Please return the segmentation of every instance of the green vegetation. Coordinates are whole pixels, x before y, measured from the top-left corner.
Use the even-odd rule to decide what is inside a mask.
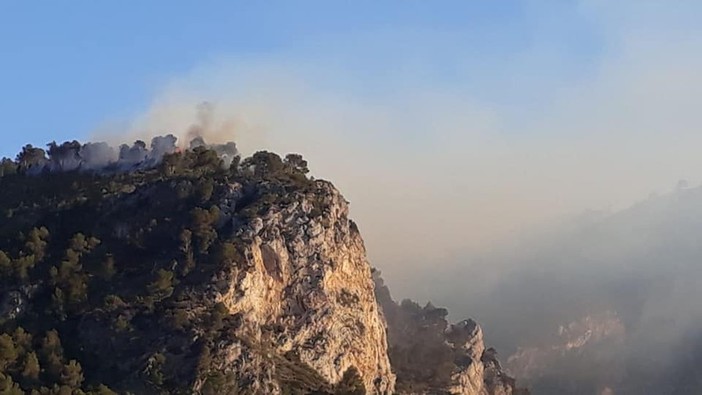
[[[379,272],[374,269],[373,274],[375,282],[375,294],[386,318],[388,326],[389,357],[397,379],[396,386],[397,391],[401,393],[440,393],[449,385],[451,376],[457,369],[457,362],[460,356],[455,353],[454,349],[447,344],[445,335],[448,324],[446,318],[448,311],[442,308],[436,308],[430,303],[423,307],[410,300],[405,300],[398,304],[392,299],[389,289],[384,284]]]
[[[0,394],[53,394],[188,393],[198,381],[204,394],[246,393],[232,376],[213,367],[212,350],[218,342],[230,336],[241,322],[208,294],[213,276],[231,264],[247,269],[236,230],[275,205],[291,204],[298,194],[314,193],[318,184],[307,177],[307,163],[298,155],[288,155],[284,160],[270,152],[260,152],[239,162],[238,158],[226,169],[215,152],[202,147],[166,156],[158,167],[132,172],[93,173],[77,171],[50,173],[40,171],[46,152],[27,145],[15,160],[3,159],[0,164]],[[281,385],[296,394],[314,387],[322,393],[360,394],[358,372],[350,371],[343,381],[343,391],[332,388],[313,371],[297,361],[280,357]]]
[[[385,285],[380,272],[372,269],[376,298],[386,318],[388,327],[388,353],[393,370],[396,375],[396,392],[401,393],[424,393],[448,395],[447,389],[451,383],[452,375],[474,362],[461,346],[471,337],[470,333],[447,331],[449,324],[446,318],[449,312],[443,308],[438,308],[429,303],[423,307],[407,298],[398,304],[392,299],[389,289]],[[513,389],[513,395],[529,395],[529,390],[516,387],[515,379],[501,374],[498,379]],[[488,380],[488,393],[493,393]],[[480,359],[485,362],[485,354]]]

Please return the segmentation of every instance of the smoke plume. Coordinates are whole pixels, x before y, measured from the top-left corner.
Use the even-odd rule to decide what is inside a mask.
[[[702,306],[696,302],[702,298],[701,277],[702,187],[687,188],[682,185],[670,193],[650,197],[627,209],[610,213],[592,213],[568,220],[526,237],[500,244],[500,250],[480,256],[480,265],[443,267],[433,274],[437,277],[466,279],[466,285],[447,281],[436,294],[457,315],[471,314],[481,318],[490,339],[508,356],[514,353],[508,365],[538,393],[553,394],[562,393],[593,394],[605,388],[624,394],[647,393],[683,394],[698,393],[701,389],[699,363],[702,340]],[[491,284],[484,287],[475,287],[480,282]]]
[[[137,140],[132,145],[122,144],[117,148],[103,142],[81,144],[77,141],[65,142],[59,145],[55,142],[49,143],[47,152],[27,145],[18,156],[18,161],[34,174],[46,171],[55,172],[78,171],[111,172],[125,172],[155,167],[163,160],[164,156],[175,153],[181,150],[178,145],[178,138],[171,134],[161,136],[154,136],[148,146],[143,140]],[[239,154],[235,142],[230,142],[223,144],[208,144],[194,129],[188,149],[193,150],[200,147],[204,147],[215,151],[222,160],[224,166],[228,167]]]

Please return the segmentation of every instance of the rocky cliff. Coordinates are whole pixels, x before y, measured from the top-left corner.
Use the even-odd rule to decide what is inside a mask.
[[[118,393],[287,394],[393,393],[395,379],[388,359],[385,321],[376,302],[370,268],[359,231],[348,217],[348,204],[330,183],[307,178],[306,162],[297,154],[283,158],[264,151],[242,160],[236,156],[227,168],[218,151],[199,145],[193,149],[164,155],[160,163],[138,164],[128,171],[110,164],[103,172],[80,168],[57,170],[38,148],[24,149],[31,161],[3,161],[0,189],[0,302],[0,387],[21,391]]]
[[[355,225],[348,219],[348,204],[330,183],[317,181],[314,191],[300,195],[284,207],[273,205],[261,216],[239,228],[237,237],[245,244],[245,265],[232,265],[226,273],[226,286],[218,291],[217,300],[223,302],[231,314],[238,314],[243,318],[242,335],[263,343],[266,336],[274,352],[282,355],[291,352],[331,383],[338,383],[349,368],[357,369],[369,393],[392,393],[394,380],[387,354],[386,327],[373,293],[374,286],[362,239]],[[240,380],[253,382],[264,393],[276,393],[281,390],[274,380],[260,380],[266,377],[275,377],[274,365],[251,362],[251,350],[242,353],[242,343],[234,340],[221,351],[222,358],[228,362],[222,367],[236,374]],[[238,202],[240,186],[234,186],[231,201]]]
[[[138,163],[128,169],[110,164],[103,170],[47,166],[56,161],[37,148],[27,147],[17,161],[3,160],[0,176],[0,334],[0,392],[10,394],[33,392],[45,394],[328,394],[426,394],[501,395],[514,393],[514,383],[502,371],[492,350],[485,350],[480,329],[472,320],[448,326],[446,310],[405,301],[397,306],[377,275],[373,277],[359,230],[348,217],[348,204],[331,183],[307,178],[307,164],[298,154],[281,157],[264,151],[247,158],[228,158],[227,167],[218,150],[199,145],[189,150],[165,153],[159,162]]]
[[[525,390],[516,388],[515,381],[504,372],[494,349],[490,348],[486,350],[484,342],[482,328],[474,321],[469,319],[450,326],[447,332],[448,343],[459,357],[457,361],[457,369],[452,375],[448,389],[451,394],[470,395],[501,395],[526,394]]]
[[[387,319],[388,325],[389,355],[394,371],[397,375],[397,393],[408,394],[497,395],[527,395],[529,391],[517,387],[514,379],[507,375],[497,358],[496,350],[485,346],[481,327],[474,320],[469,319],[450,325],[446,318],[449,312],[445,309],[436,307],[429,303],[423,307],[409,300],[404,300],[399,304],[394,302],[378,271],[375,271],[376,295]]]
[[[291,352],[331,383],[338,383],[349,368],[357,369],[369,394],[393,393],[395,377],[391,371],[386,336],[386,322],[382,311],[393,307],[378,305],[362,239],[354,223],[348,219],[348,204],[330,183],[317,180],[315,189],[298,197],[284,207],[273,206],[261,216],[240,228],[237,238],[245,243],[246,265],[233,265],[217,300],[224,303],[231,314],[241,314],[246,324],[241,327],[246,336],[262,342],[266,334],[279,356]],[[443,343],[449,350],[453,364],[449,380],[440,387],[431,386],[418,393],[442,392],[459,395],[510,395],[517,392],[514,380],[503,371],[494,350],[485,348],[482,330],[474,320],[466,320],[456,324],[443,326]],[[251,353],[242,353],[241,342],[234,342],[222,350],[222,356],[240,379],[251,381],[263,392],[274,393],[280,391],[275,381],[261,381],[260,377],[275,377],[268,364],[246,363]],[[424,365],[425,375],[442,375],[427,368],[432,362],[429,356],[420,353],[412,356]],[[232,186],[231,197],[224,201],[239,201],[241,187]],[[425,309],[427,317],[439,318],[444,309]],[[398,332],[399,321],[390,319],[390,336]],[[415,393],[413,388],[399,388],[398,393]],[[271,327],[275,329],[268,334],[260,329]],[[387,311],[395,319],[398,312]]]

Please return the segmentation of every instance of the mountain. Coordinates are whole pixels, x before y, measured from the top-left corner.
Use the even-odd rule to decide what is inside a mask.
[[[605,212],[591,212],[546,229],[512,245],[504,243],[499,250],[481,261],[472,272],[452,272],[449,278],[470,278],[492,270],[496,280],[483,295],[470,294],[471,287],[461,281],[446,299],[467,301],[466,309],[480,317],[490,341],[504,353],[506,370],[537,394],[702,394],[702,308],[698,301],[702,295],[700,284],[702,247],[702,187],[687,187],[682,185],[667,193],[652,196],[627,208]],[[453,312],[459,311],[460,306],[451,305]]]
[[[307,177],[307,164],[298,154],[284,157],[262,151],[242,160],[234,145],[208,146],[200,140],[185,150],[177,149],[173,138],[158,138],[149,150],[143,142],[120,148],[118,156],[105,145],[51,144],[49,153],[28,145],[15,161],[4,159],[0,165],[0,392],[4,394],[123,394],[179,393],[216,394],[333,394],[400,393],[513,394],[514,381],[505,375],[491,350],[485,350],[480,327],[472,320],[448,326],[445,310],[406,301],[397,306],[377,275],[374,280],[359,230],[348,217],[348,204],[331,183]],[[433,366],[437,354],[443,365]]]
[[[397,377],[397,393],[412,394],[514,395],[529,395],[529,390],[516,387],[514,379],[506,374],[497,358],[496,351],[492,348],[486,349],[481,328],[474,320],[468,319],[451,325],[446,319],[448,311],[428,303],[423,307],[410,300],[403,300],[399,305],[393,300],[378,271],[374,271],[375,289],[376,297],[384,312],[388,325],[389,358]]]

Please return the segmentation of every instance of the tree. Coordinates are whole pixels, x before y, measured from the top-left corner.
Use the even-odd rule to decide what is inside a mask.
[[[220,209],[216,206],[212,206],[208,211],[200,208],[195,208],[191,213],[193,233],[198,241],[198,249],[200,253],[206,253],[213,242],[217,237],[217,233],[214,227],[220,216]]]
[[[25,353],[32,349],[32,335],[24,330],[25,329],[21,327],[17,327],[13,333],[12,337],[15,344],[21,351],[21,353]]]
[[[148,359],[146,368],[144,370],[147,378],[153,385],[158,386],[163,385],[164,381],[164,375],[162,370],[164,365],[166,361],[166,357],[161,353],[155,353]]]
[[[4,276],[11,275],[12,273],[12,261],[8,255],[4,252],[0,250],[0,273]]]
[[[173,292],[174,278],[173,272],[163,269],[159,269],[156,274],[156,278],[153,282],[149,284],[148,289],[151,295],[155,296],[158,300],[163,299],[171,296]]]
[[[47,152],[52,165],[61,170],[73,170],[79,166],[80,162],[80,157],[79,153],[82,145],[76,140],[69,142],[65,142],[58,146],[55,142],[48,144],[48,150]]]
[[[25,381],[36,382],[39,378],[39,376],[41,369],[39,361],[35,352],[29,352],[26,356],[24,362],[21,374]]]
[[[67,250],[67,260],[62,261],[58,268],[55,266],[50,269],[50,273],[53,284],[55,284],[55,300],[61,308],[64,304],[71,305],[76,305],[87,300],[87,275],[82,271],[82,267],[78,262],[77,255],[70,250]]]
[[[65,257],[58,267],[55,266],[50,269],[50,273],[52,284],[56,287],[54,293],[54,300],[59,310],[63,310],[64,305],[75,307],[87,300],[88,292],[88,276],[83,270],[80,260],[83,254],[87,253],[100,244],[100,240],[93,237],[88,238],[81,233],[76,233],[69,242],[69,247],[65,252]]]
[[[214,182],[210,179],[205,179],[199,183],[196,190],[200,203],[205,203],[211,199],[214,191]]]
[[[280,173],[284,168],[283,162],[277,154],[266,151],[260,151],[255,153],[252,157],[246,158],[241,164],[241,168],[246,171],[251,173],[255,176],[263,178],[270,178]]]
[[[364,384],[360,375],[357,369],[353,366],[352,366],[346,370],[342,378],[339,383],[335,385],[334,393],[338,395],[366,395],[366,390]]]
[[[11,376],[1,373],[0,374],[0,394],[5,395],[24,395],[24,392],[17,383],[14,383]]]
[[[33,254],[36,258],[37,261],[41,261],[44,257],[47,245],[47,241],[49,237],[49,231],[44,227],[39,228],[33,228],[29,233],[26,239],[25,244],[25,249],[28,254]]]
[[[8,366],[12,364],[17,360],[18,356],[18,352],[15,346],[13,339],[7,334],[2,334],[0,337],[0,370],[5,371]]]
[[[205,147],[201,146],[194,149],[192,153],[195,157],[195,168],[199,170],[200,173],[210,174],[219,170],[223,170],[223,161],[216,152]]]
[[[28,279],[29,274],[29,270],[34,267],[37,262],[35,255],[26,255],[14,260],[13,265],[14,271],[16,275],[20,280],[24,281]]]
[[[187,310],[178,308],[170,311],[167,314],[169,321],[170,326],[174,329],[179,330],[184,330],[189,324],[189,319]]]
[[[75,252],[79,254],[83,254],[89,252],[99,245],[102,242],[98,239],[93,237],[86,237],[83,233],[78,233],[74,235],[69,244],[69,248]]]
[[[48,331],[41,344],[40,353],[41,358],[46,371],[52,379],[59,380],[63,367],[63,348],[57,331],[53,330]]]
[[[76,273],[70,277],[65,287],[65,291],[67,299],[68,304],[73,306],[77,305],[86,301],[88,296],[88,291],[87,276],[83,273]]]
[[[76,360],[71,360],[68,364],[64,365],[61,373],[60,380],[62,384],[75,388],[79,388],[82,383],[84,378],[80,364]]]
[[[91,395],[118,395],[117,393],[113,391],[108,387],[103,384],[100,384],[96,389],[89,392],[88,394]]]
[[[183,263],[181,273],[184,276],[194,269],[195,265],[194,255],[192,249],[192,237],[193,235],[191,231],[187,229],[183,229],[181,232],[179,237],[180,245],[179,249],[183,257]]]
[[[180,174],[183,168],[183,154],[179,152],[175,153],[167,154],[163,157],[160,165],[159,166],[161,173],[168,177]]]
[[[294,171],[299,173],[306,174],[309,172],[308,165],[307,161],[303,159],[302,155],[298,154],[291,153],[291,154],[286,155],[284,162],[286,166]]]
[[[213,308],[211,313],[209,322],[211,331],[214,332],[220,331],[224,326],[224,319],[230,314],[229,310],[224,303],[218,302]]]
[[[16,174],[18,166],[15,162],[8,158],[3,158],[0,162],[0,177],[2,177],[8,175]]]
[[[241,258],[240,254],[236,246],[232,243],[228,242],[220,243],[216,251],[216,261],[218,265],[227,265],[237,261]]]
[[[31,145],[26,145],[18,155],[17,160],[19,167],[22,171],[26,171],[31,169],[42,168],[47,164],[46,154],[44,150],[40,148],[36,148]]]

